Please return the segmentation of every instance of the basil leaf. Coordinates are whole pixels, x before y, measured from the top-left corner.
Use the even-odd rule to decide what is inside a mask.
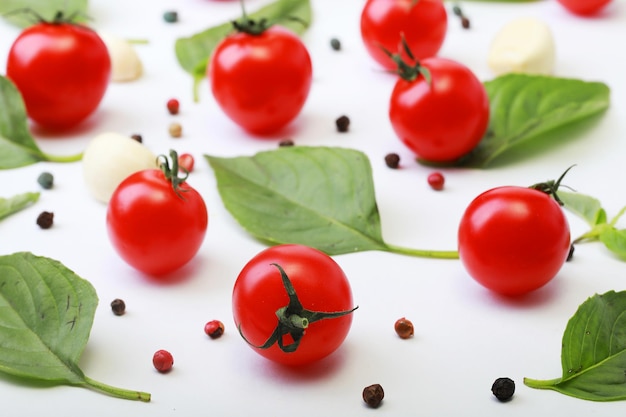
[[[41,19],[45,21],[53,21],[57,12],[62,12],[67,17],[74,15],[73,21],[86,21],[87,13],[88,0],[3,0],[0,3],[0,16],[2,16],[12,23],[21,27],[29,26]]]
[[[204,155],[215,173],[219,193],[226,208],[245,229],[258,239],[270,244],[297,243],[313,247],[332,255],[370,250],[380,250],[416,256],[458,259],[457,251],[435,251],[408,249],[386,244],[382,238],[380,217],[376,201],[370,162],[366,155],[359,151],[341,148],[296,146],[261,152],[251,157],[226,158]]]
[[[88,340],[98,300],[94,287],[57,261],[25,252],[0,257],[0,371],[8,374],[27,379],[48,381],[53,383],[86,386],[97,389],[120,398],[149,401],[150,394],[111,387],[86,377],[77,364]]]
[[[564,204],[566,209],[582,218],[592,227],[607,222],[607,216],[598,199],[582,194],[562,191],[558,191],[558,195]]]
[[[1,220],[33,204],[38,201],[40,194],[37,192],[29,192],[17,195],[10,198],[0,198],[0,220]]]
[[[579,80],[527,74],[507,74],[484,83],[490,102],[490,119],[487,133],[477,147],[463,162],[467,166],[486,167],[505,154],[518,146],[547,140],[546,133],[555,134],[558,129],[589,118],[606,110],[609,106],[610,91],[607,85],[599,82],[587,82]]]
[[[181,67],[193,77],[196,86],[205,76],[209,57],[216,46],[229,34],[233,31],[232,22],[228,22],[212,27],[191,36],[177,39],[175,43],[175,53]],[[278,24],[288,28],[298,34],[302,34],[311,23],[312,15],[310,0],[278,0],[261,8],[255,12],[246,15],[251,19],[258,19],[265,18],[268,22]]]
[[[622,259],[626,261],[626,230],[618,230],[614,228],[605,228],[599,235],[599,239],[606,247],[608,249]]]
[[[49,155],[41,151],[29,131],[25,106],[20,92],[8,78],[0,75],[0,169],[10,169],[30,165],[41,161],[60,162],[73,162],[82,159],[82,154],[64,157]]]
[[[618,292],[611,291],[601,295],[595,295],[584,302],[569,321],[563,336],[561,357],[563,377],[551,380],[538,380],[525,378],[524,383],[529,387],[543,389],[551,389],[576,398],[595,401],[626,400],[626,379],[625,375],[626,363],[626,325],[626,291]]]

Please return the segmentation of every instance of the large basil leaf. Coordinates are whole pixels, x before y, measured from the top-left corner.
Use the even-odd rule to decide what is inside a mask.
[[[507,74],[484,83],[490,102],[490,120],[487,133],[478,146],[463,163],[469,166],[486,167],[505,154],[521,145],[545,139],[547,133],[553,134],[559,129],[601,113],[609,107],[610,89],[603,83],[538,75],[516,74]]]
[[[0,75],[0,169],[10,169],[33,164],[40,161],[61,162],[73,162],[81,159],[83,154],[68,156],[55,156],[44,153],[37,145],[29,130],[25,106],[21,95],[13,83],[6,77]]]
[[[251,157],[225,158],[205,155],[215,173],[218,190],[226,208],[247,231],[257,238],[270,244],[297,243],[317,248],[331,255],[370,250],[380,250],[418,256],[449,258],[459,257],[456,251],[432,251],[405,249],[385,243],[382,238],[380,217],[376,201],[370,162],[366,155],[359,151],[344,148],[296,146],[261,152]]]
[[[532,388],[549,389],[582,399],[596,401],[626,400],[626,291],[618,292],[611,291],[601,295],[595,295],[584,302],[569,321],[563,336],[561,357],[562,367],[562,377],[551,380],[538,380],[525,378],[524,383]]]
[[[61,12],[66,16],[75,16],[74,21],[84,21],[87,16],[87,12],[88,0],[2,0],[0,3],[0,16],[3,16],[12,23],[22,27],[30,26],[40,18],[46,21],[52,21],[55,17],[57,13]]]
[[[180,66],[194,78],[195,87],[205,76],[209,57],[214,49],[233,29],[232,22],[228,22],[209,28],[192,36],[178,39],[175,44],[175,52]],[[279,24],[290,29],[296,33],[302,34],[310,24],[312,19],[310,0],[277,0],[248,15],[250,19],[265,19],[269,22]],[[235,15],[234,19],[239,18]]]
[[[1,220],[33,204],[38,201],[40,194],[36,192],[29,192],[25,193],[19,194],[9,198],[0,198],[0,220]]]
[[[25,252],[0,257],[0,371],[26,379],[49,381],[53,383],[85,386],[93,388],[121,398],[146,401],[150,401],[150,394],[111,387],[86,377],[77,364],[89,337],[98,300],[94,287],[57,261]]]

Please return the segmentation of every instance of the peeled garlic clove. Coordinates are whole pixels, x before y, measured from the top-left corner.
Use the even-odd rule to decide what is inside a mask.
[[[98,33],[107,47],[111,61],[111,80],[117,82],[133,81],[141,76],[143,71],[143,66],[136,52],[131,44],[122,38],[106,33]]]
[[[111,196],[119,184],[130,175],[141,170],[158,168],[157,157],[146,146],[131,138],[118,133],[109,132],[98,135],[91,140],[83,154],[82,162],[84,179],[88,189],[95,198],[105,203],[109,201]]]
[[[555,59],[555,46],[551,30],[546,24],[535,18],[525,17],[513,20],[499,31],[492,42],[488,58],[488,64],[492,71],[497,75],[513,72],[518,73],[539,74],[548,75],[552,73]]]

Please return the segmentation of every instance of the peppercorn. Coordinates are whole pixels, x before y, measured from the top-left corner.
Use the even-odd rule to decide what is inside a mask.
[[[443,190],[445,182],[445,178],[442,173],[438,172],[434,172],[430,174],[429,174],[427,178],[427,181],[430,187],[434,190],[439,191]]]
[[[470,22],[468,18],[464,15],[459,5],[454,5],[453,8],[453,13],[461,19],[461,24],[464,29],[469,29],[470,27]]]
[[[373,408],[379,407],[384,397],[384,390],[380,384],[374,384],[364,388],[362,395],[364,400],[367,405]]]
[[[414,335],[414,327],[411,321],[403,317],[397,320],[394,325],[394,328],[399,337],[403,339],[408,339]]]
[[[179,113],[180,104],[178,100],[174,98],[167,100],[166,106],[168,110],[168,111],[171,115],[175,115]]]
[[[295,144],[293,140],[291,139],[285,139],[279,142],[279,147],[283,147],[294,146]]]
[[[182,126],[178,123],[174,122],[169,125],[169,132],[170,136],[174,138],[178,138],[182,136]]]
[[[51,189],[53,186],[54,178],[52,174],[48,172],[44,172],[39,175],[37,181],[43,189]]]
[[[53,219],[54,215],[52,212],[42,211],[37,218],[36,222],[39,227],[43,229],[49,229],[53,224]]]
[[[506,377],[496,379],[492,386],[491,390],[493,394],[498,400],[503,402],[508,401],[511,399],[515,391],[515,385],[514,381]]]
[[[343,115],[336,119],[336,126],[338,131],[343,133],[348,131],[350,120],[347,116]]]
[[[205,324],[204,330],[207,335],[212,339],[216,339],[220,337],[224,334],[224,325],[221,321],[217,320],[211,320]]]
[[[143,143],[143,139],[141,135],[139,134],[132,134],[131,137],[133,139],[140,143]]]
[[[166,22],[170,23],[174,23],[178,21],[178,13],[175,11],[166,11],[163,16],[163,18]]]
[[[394,153],[390,153],[385,156],[385,162],[388,167],[392,169],[396,169],[399,168],[400,157],[398,154]]]
[[[341,48],[341,42],[336,38],[332,38],[330,41],[331,48],[336,51],[339,51]]]
[[[125,314],[125,308],[126,308],[124,300],[118,299],[117,298],[112,301],[110,305],[113,313],[117,316],[120,316]]]
[[[165,373],[170,371],[173,365],[173,357],[171,353],[165,350],[159,350],[153,354],[153,364],[156,369],[161,373]]]

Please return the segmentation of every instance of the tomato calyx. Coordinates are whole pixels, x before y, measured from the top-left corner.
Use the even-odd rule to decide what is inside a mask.
[[[396,65],[397,69],[391,72],[398,74],[403,79],[407,81],[414,81],[421,75],[430,86],[431,82],[431,77],[430,72],[427,68],[420,64],[410,49],[403,35],[402,37],[401,42],[401,50],[405,52],[413,64],[407,63],[402,57],[401,52],[393,53],[389,51],[385,48],[381,47],[384,52],[389,56]]]
[[[575,165],[572,165],[565,170],[557,180],[550,180],[543,182],[537,183],[530,186],[529,188],[537,190],[545,193],[553,197],[556,202],[561,206],[565,206],[563,202],[559,197],[557,193],[558,190],[561,186],[572,189],[567,186],[560,184],[565,176]]]
[[[241,323],[238,327],[239,333],[246,342],[252,346],[259,349],[268,349],[276,343],[280,350],[286,353],[291,353],[297,350],[308,326],[312,323],[325,319],[332,319],[347,315],[356,310],[358,306],[350,310],[334,312],[321,312],[308,310],[303,307],[289,278],[281,266],[275,263],[271,263],[279,270],[283,285],[289,297],[289,301],[288,305],[277,309],[275,313],[278,319],[277,325],[270,337],[261,345],[255,345],[246,339],[241,329]],[[285,344],[283,337],[289,335],[293,341],[291,343]]]
[[[272,26],[276,23],[275,22],[271,22],[266,18],[260,18],[259,20],[251,19],[246,12],[243,0],[241,0],[242,17],[231,22],[235,30],[240,33],[244,33],[253,36],[258,36],[262,34]],[[292,17],[287,17],[287,19],[296,21],[307,27],[309,23],[299,18],[294,16]]]
[[[9,12],[4,15],[7,16],[22,13],[30,15],[33,19],[33,24],[39,24],[43,23],[56,25],[65,24],[76,24],[76,19],[82,14],[77,11],[67,16],[64,11],[60,10],[56,12],[51,20],[46,19],[30,7],[24,7]]]
[[[187,189],[181,189],[179,186],[185,182],[189,175],[188,170],[184,167],[179,167],[178,156],[176,150],[170,150],[171,166],[168,158],[164,155],[159,155],[157,158],[157,162],[166,180],[170,182],[174,191],[179,198],[184,199],[181,192],[187,192]],[[179,169],[183,171],[184,175],[179,177]]]

